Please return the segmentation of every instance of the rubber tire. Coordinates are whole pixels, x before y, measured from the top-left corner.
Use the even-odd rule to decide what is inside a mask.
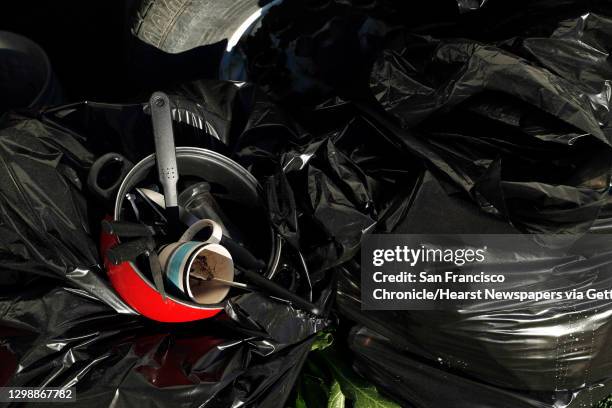
[[[132,26],[132,33],[143,41],[169,53],[179,53],[199,46],[217,43],[225,39],[229,39],[245,20],[260,8],[259,0],[140,0]]]

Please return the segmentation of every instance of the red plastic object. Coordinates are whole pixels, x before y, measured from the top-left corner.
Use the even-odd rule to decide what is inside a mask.
[[[144,316],[160,322],[177,323],[206,319],[215,316],[224,309],[218,306],[210,307],[190,304],[167,295],[165,301],[150,282],[142,275],[136,266],[129,262],[125,262],[119,265],[115,265],[108,261],[106,254],[109,249],[118,243],[116,236],[102,232],[100,246],[108,276],[113,286],[123,300],[134,309]]]

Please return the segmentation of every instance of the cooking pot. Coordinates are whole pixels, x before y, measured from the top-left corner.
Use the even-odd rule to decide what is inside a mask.
[[[176,149],[177,164],[181,181],[190,182],[206,181],[218,191],[219,202],[232,220],[244,234],[246,244],[257,257],[267,260],[266,276],[273,276],[279,264],[281,249],[281,240],[271,227],[262,197],[262,190],[256,179],[244,168],[232,160],[218,153],[204,149],[192,147],[180,147]],[[104,256],[105,266],[112,285],[125,302],[138,312],[151,319],[163,322],[184,322],[209,318],[224,310],[224,302],[211,305],[201,305],[168,293],[164,301],[147,274],[137,262],[126,262],[114,266],[106,257],[106,251],[120,241],[117,236],[103,232],[101,239],[101,251]],[[156,178],[155,155],[150,155],[135,165],[125,178],[118,191],[114,209],[114,220],[125,220],[127,204],[126,194],[149,180],[154,182]]]

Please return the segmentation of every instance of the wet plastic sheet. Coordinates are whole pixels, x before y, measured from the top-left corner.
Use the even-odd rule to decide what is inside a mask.
[[[97,247],[99,222],[108,209],[92,198],[83,182],[93,159],[106,151],[119,151],[136,160],[151,152],[143,137],[150,134],[150,119],[143,104],[127,105],[82,103],[53,109],[38,118],[4,115],[0,127],[0,156],[2,167],[0,206],[2,217],[0,300],[0,382],[16,386],[75,386],[79,404],[93,406],[202,406],[225,407],[256,404],[260,406],[277,407],[288,397],[315,333],[328,326],[326,318],[314,318],[288,305],[254,293],[237,296],[228,302],[225,314],[214,319],[189,324],[169,325],[158,324],[136,315],[113,291],[101,267]],[[203,112],[180,97],[174,97],[177,143],[227,149],[225,143],[231,115],[241,112],[240,103],[230,91],[239,88],[233,84],[214,83],[206,86],[209,111]],[[322,305],[329,303],[331,289],[329,278],[311,296]],[[257,122],[257,112],[248,110],[245,117]],[[224,87],[223,97],[217,104],[213,97]],[[216,133],[202,125],[202,120],[214,127]]]

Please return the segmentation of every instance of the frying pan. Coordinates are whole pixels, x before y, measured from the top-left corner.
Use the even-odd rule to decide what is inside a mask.
[[[209,150],[192,147],[180,147],[176,148],[178,170],[182,179],[194,178],[206,181],[213,185],[221,186],[224,190],[223,195],[239,205],[243,214],[249,214],[253,221],[242,225],[250,227],[256,223],[263,225],[259,231],[251,231],[251,236],[256,235],[260,244],[266,243],[258,248],[260,257],[267,260],[266,276],[273,276],[279,264],[281,249],[281,241],[267,220],[267,216],[262,199],[262,191],[257,181],[247,170],[227,157]],[[101,238],[101,249],[108,275],[113,286],[124,301],[141,314],[151,319],[162,322],[185,322],[209,318],[224,310],[224,302],[212,305],[202,305],[179,298],[168,292],[165,302],[145,272],[134,262],[125,262],[114,266],[106,256],[108,249],[120,242],[119,238],[103,231]],[[113,220],[124,220],[127,206],[126,194],[155,174],[155,155],[150,155],[135,165],[126,176],[118,191],[114,211]]]

